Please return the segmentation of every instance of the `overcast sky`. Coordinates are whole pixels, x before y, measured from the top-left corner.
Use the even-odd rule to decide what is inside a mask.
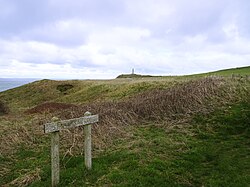
[[[60,79],[76,79],[113,78],[122,73],[130,73],[132,68],[136,68],[134,73],[160,75],[174,75],[189,74],[250,65],[250,0],[245,0],[0,0],[0,77],[24,77]]]

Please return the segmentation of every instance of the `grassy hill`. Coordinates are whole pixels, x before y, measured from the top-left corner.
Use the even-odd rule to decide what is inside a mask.
[[[149,75],[145,75],[135,74],[122,74],[116,77],[119,78],[142,78],[153,77],[153,76]],[[154,78],[155,77],[157,76],[154,76]]]
[[[191,75],[192,76],[224,76],[229,77],[227,76],[235,77],[239,77],[250,76],[250,66],[245,66],[247,67],[242,67],[227,69],[211,72],[199,74]]]
[[[164,89],[169,87],[179,82],[187,81],[185,79],[169,78],[148,78],[144,79],[137,79],[133,80],[125,79],[103,80],[75,80],[63,81],[45,80],[39,81],[32,83],[13,89],[4,92],[0,92],[0,100],[4,100],[10,107],[13,111],[20,110],[24,110],[28,108],[33,107],[39,104],[46,102],[57,102],[78,104],[82,104],[92,102],[110,101],[119,100],[129,97],[141,92],[158,88]],[[65,89],[64,87],[70,86],[70,89]]]
[[[229,69],[217,71],[211,73],[207,73],[210,74],[214,75],[229,76],[233,75],[238,76],[236,75],[242,76],[246,76],[244,75],[250,76],[250,66],[246,66],[248,67],[242,67]]]
[[[250,66],[245,66],[247,67],[243,67],[227,69],[211,72],[199,74],[197,74],[185,76],[183,77],[189,77],[208,76],[214,75],[217,76],[236,76],[234,77],[241,76],[250,76]],[[139,78],[156,77],[165,77],[163,76],[153,76],[149,75],[131,74],[122,74],[116,77],[119,78]],[[172,77],[170,76],[164,76],[167,77]],[[175,77],[177,77],[176,75]]]
[[[100,117],[99,125],[94,125],[92,130],[93,148],[93,168],[90,172],[84,168],[83,153],[83,128],[78,128],[60,132],[60,186],[247,186],[250,182],[250,157],[249,153],[250,137],[250,79],[244,75],[250,75],[250,67],[246,67],[200,75],[173,77],[152,77],[122,78],[111,80],[74,80],[64,81],[42,80],[0,93],[0,101],[7,109],[8,114],[3,113],[0,117],[0,186],[50,186],[50,136],[43,134],[42,125],[50,121],[54,115],[62,119],[68,119],[82,116],[85,111],[89,110],[94,114],[98,113]],[[231,74],[241,75],[232,77],[231,78]],[[206,75],[218,75],[210,77]]]

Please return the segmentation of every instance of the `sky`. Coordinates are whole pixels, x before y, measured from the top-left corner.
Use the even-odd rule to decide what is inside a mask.
[[[120,74],[131,73],[133,67],[138,74],[164,75],[180,75],[207,72],[216,70],[250,65],[250,0],[141,0],[0,0],[1,7],[0,14],[0,78],[37,78],[60,79],[107,79],[114,78]]]

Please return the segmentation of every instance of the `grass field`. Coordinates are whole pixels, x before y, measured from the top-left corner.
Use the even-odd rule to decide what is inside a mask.
[[[246,67],[245,67],[230,69],[217,71],[210,74],[212,74],[226,76],[236,75],[243,76],[247,76],[245,75],[249,76],[250,66]]]
[[[93,168],[90,172],[84,169],[82,128],[60,132],[60,186],[249,186],[250,181],[250,80],[244,75],[250,75],[250,69],[247,67],[239,70],[235,69],[218,72],[222,77],[203,78],[208,74],[203,75],[182,77],[146,77],[131,79],[120,79],[101,81],[90,80],[86,81],[57,81],[45,80],[36,82],[11,90],[0,93],[0,99],[9,109],[9,114],[0,116],[0,186],[50,186],[51,181],[50,164],[50,136],[43,134],[41,126],[55,116],[64,119],[81,116],[86,110],[100,114],[100,123],[93,126]],[[240,76],[232,77],[228,74],[240,74]]]

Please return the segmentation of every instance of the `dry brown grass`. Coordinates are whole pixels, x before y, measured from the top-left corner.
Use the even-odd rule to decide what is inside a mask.
[[[113,102],[95,103],[72,108],[69,110],[62,110],[53,114],[57,116],[61,119],[68,119],[83,116],[84,112],[90,111],[94,114],[100,114],[100,121],[97,125],[93,125],[93,134],[94,146],[96,150],[102,150],[112,144],[115,139],[127,137],[131,135],[126,128],[143,123],[146,121],[160,121],[165,120],[178,122],[178,120],[183,121],[183,117],[187,118],[192,115],[199,112],[207,113],[214,108],[214,104],[222,102],[227,102],[232,96],[234,89],[226,86],[226,82],[221,78],[213,77],[209,77],[203,79],[191,81],[187,83],[182,83],[174,87],[162,90],[158,89],[144,92],[136,96],[126,100],[118,102]],[[61,133],[63,144],[67,154],[71,155],[80,152],[82,155],[83,145],[83,132],[81,127],[80,129],[67,130]],[[48,117],[46,120],[49,121]]]
[[[8,184],[6,185],[4,185],[4,187],[11,186],[22,187],[30,185],[32,182],[36,181],[41,180],[40,174],[40,170],[39,169],[35,169],[37,170],[27,172],[26,174],[17,178]]]
[[[17,117],[5,116],[0,119],[0,155],[10,154],[16,151],[16,145],[20,145],[21,144],[27,146],[31,146],[35,144],[33,143],[37,140],[41,134],[42,136],[42,129],[38,126],[33,126],[35,119],[31,121],[27,121],[27,119],[23,119],[22,117]]]

